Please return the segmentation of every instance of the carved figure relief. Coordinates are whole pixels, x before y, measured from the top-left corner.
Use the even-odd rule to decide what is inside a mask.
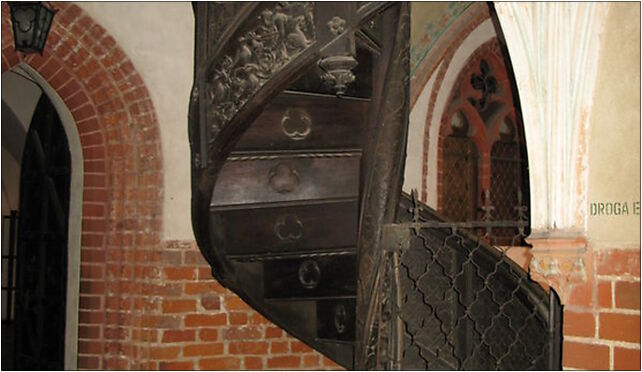
[[[227,123],[231,120],[250,98],[273,74],[281,69],[284,65],[310,45],[314,39],[313,2],[279,2],[271,9],[266,9],[258,16],[259,24],[252,30],[248,31],[237,39],[236,49],[222,58],[208,79],[207,90],[208,109],[206,114],[212,137]]]
[[[284,134],[293,140],[297,141],[305,139],[310,134],[312,126],[312,122],[309,115],[305,109],[299,108],[291,108],[287,109],[281,121],[281,127]]]

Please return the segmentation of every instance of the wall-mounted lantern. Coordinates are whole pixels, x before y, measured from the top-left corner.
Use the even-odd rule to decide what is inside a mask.
[[[42,2],[8,2],[10,9],[14,36],[15,50],[26,54],[31,53],[38,53],[42,54],[54,15],[57,11],[49,4],[46,5]]]

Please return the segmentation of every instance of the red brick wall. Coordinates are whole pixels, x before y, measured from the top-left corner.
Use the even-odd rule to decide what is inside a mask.
[[[143,319],[142,336],[140,342],[142,364],[150,369],[337,369],[336,364],[287,334],[248,306],[237,296],[222,287],[212,277],[210,269],[194,242],[186,241],[169,241],[163,243],[160,250],[147,262],[146,288],[143,293],[146,309]]]
[[[600,250],[595,253],[587,252],[593,257],[585,257],[584,262],[592,262],[595,267],[586,269],[586,280],[570,285],[568,298],[565,302],[564,325],[563,365],[570,368],[589,369],[615,369],[640,370],[640,249],[628,250],[609,249]]]

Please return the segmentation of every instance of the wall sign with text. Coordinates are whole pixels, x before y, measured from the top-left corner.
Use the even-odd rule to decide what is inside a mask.
[[[626,216],[631,215],[640,216],[640,201],[633,201],[629,202],[625,201],[608,201],[606,202],[594,202],[590,204],[589,212],[591,216]]]

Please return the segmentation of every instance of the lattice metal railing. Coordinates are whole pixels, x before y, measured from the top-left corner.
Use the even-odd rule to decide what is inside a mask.
[[[378,270],[379,282],[377,303],[379,315],[373,324],[376,331],[371,338],[372,361],[370,367],[380,369],[454,369],[501,370],[560,369],[560,304],[553,290],[549,294],[530,278],[526,272],[508,257],[510,248],[503,250],[489,245],[484,238],[471,233],[470,229],[485,229],[513,227],[521,234],[528,221],[486,221],[455,223],[441,221],[426,207],[421,207],[416,202],[400,213],[400,219],[408,222],[385,226],[383,234],[384,249]]]

